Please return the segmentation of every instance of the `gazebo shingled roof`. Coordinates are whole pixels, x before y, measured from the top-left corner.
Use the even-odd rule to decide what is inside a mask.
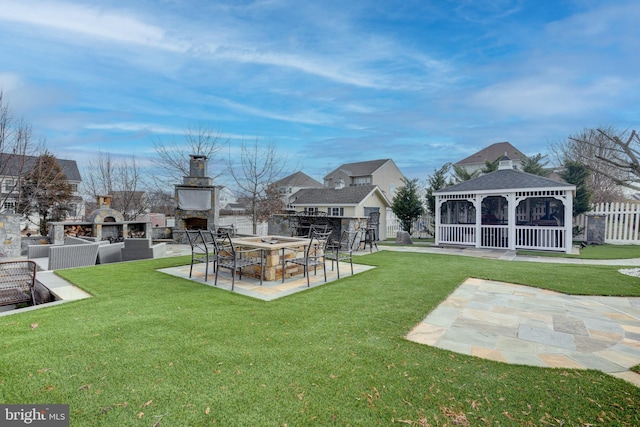
[[[501,169],[461,183],[433,192],[439,194],[466,192],[478,192],[494,190],[505,190],[528,189],[536,188],[539,189],[546,188],[565,189],[573,187],[573,185],[543,177],[512,169]]]

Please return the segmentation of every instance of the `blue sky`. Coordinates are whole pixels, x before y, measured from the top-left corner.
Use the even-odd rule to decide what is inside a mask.
[[[231,141],[231,152],[243,141],[273,141],[287,163],[286,173],[302,170],[317,179],[346,162],[392,158],[407,177],[424,179],[445,162],[455,162],[494,142],[509,141],[527,155],[547,152],[550,143],[557,143],[587,127],[610,125],[623,129],[638,127],[640,83],[640,3],[636,0],[529,0],[446,1],[442,0],[314,1],[278,0],[238,1],[194,0],[60,1],[0,0],[0,87],[13,112],[31,123],[35,137],[46,138],[48,148],[61,158],[76,159],[81,167],[99,151],[125,156],[134,154],[141,165],[154,155],[153,141],[177,138],[187,127],[202,123]]]

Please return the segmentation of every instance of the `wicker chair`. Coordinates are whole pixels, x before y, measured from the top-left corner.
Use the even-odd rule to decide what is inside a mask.
[[[122,260],[127,261],[145,259],[158,258],[164,256],[166,252],[166,244],[162,243],[152,244],[151,240],[147,238],[126,238],[124,241],[124,246],[122,249]]]
[[[76,244],[52,245],[28,245],[28,259],[33,260],[42,270],[54,270],[78,267],[91,266],[96,264],[100,243],[92,243],[85,241],[84,243]]]

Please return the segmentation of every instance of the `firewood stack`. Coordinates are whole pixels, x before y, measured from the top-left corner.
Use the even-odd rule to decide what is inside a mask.
[[[92,227],[88,226],[78,225],[72,225],[68,226],[65,226],[64,231],[65,236],[79,237],[84,236],[92,236]]]

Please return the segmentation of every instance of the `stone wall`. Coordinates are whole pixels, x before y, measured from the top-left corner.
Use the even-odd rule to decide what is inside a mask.
[[[19,257],[21,253],[20,216],[21,215],[7,214],[0,214],[0,257],[7,257],[12,258]]]

